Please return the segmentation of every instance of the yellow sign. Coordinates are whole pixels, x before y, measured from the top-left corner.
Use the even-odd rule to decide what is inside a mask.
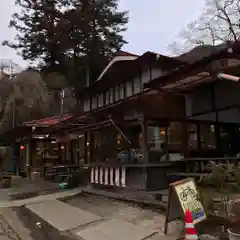
[[[197,190],[196,185],[193,179],[187,179],[180,181],[175,184],[173,184],[173,186],[176,192],[180,203],[184,213],[187,209],[191,212],[193,220],[193,224],[195,224],[202,221],[202,220],[206,219],[206,215],[202,204],[200,198],[199,194]]]

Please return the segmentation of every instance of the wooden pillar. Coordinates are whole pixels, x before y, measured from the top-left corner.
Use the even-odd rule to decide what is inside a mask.
[[[219,115],[216,98],[216,90],[215,83],[212,84],[211,93],[212,109],[215,113],[215,122],[216,120],[215,129],[215,137],[216,149],[220,149],[220,132],[219,119]]]
[[[65,146],[66,154],[66,161],[68,165],[71,161],[70,160],[70,142],[68,142],[65,144],[66,148]]]
[[[182,143],[181,147],[182,149],[182,153],[184,156],[185,157],[189,157],[189,149],[188,147],[189,143],[189,139],[188,124],[188,123],[186,116],[182,124]]]
[[[90,129],[89,134],[88,148],[89,150],[89,163],[93,163],[94,159],[93,160],[94,155],[93,157],[94,142],[94,137],[92,132],[91,131]]]
[[[93,159],[93,135],[91,131],[89,131],[85,133],[85,143],[84,141],[85,148],[85,152],[86,162],[87,164],[91,164]]]
[[[169,139],[168,134],[169,136],[168,131],[169,133],[169,129],[167,126],[165,129],[165,139],[164,148],[163,149],[166,155],[166,159],[168,162],[170,158],[169,153]],[[170,128],[170,123],[169,126]]]
[[[25,147],[26,151],[26,156],[25,167],[26,171],[25,169],[27,177],[30,178],[31,176],[31,156],[32,158],[31,149],[31,140],[28,140],[26,143]]]
[[[79,139],[75,140],[74,141],[74,163],[77,164],[79,163]]]
[[[148,125],[147,121],[145,117],[141,117],[140,119],[141,129],[142,137],[141,146],[142,150],[141,148],[144,158],[144,162],[147,163],[149,162],[148,145]]]
[[[62,162],[62,149],[61,148],[62,144],[60,143],[57,144],[58,150],[58,164],[61,164]],[[45,143],[44,150],[44,156],[45,154],[46,144]]]
[[[84,132],[84,164],[88,164],[89,163],[88,158],[88,143],[87,145],[88,141],[88,133],[86,132]]]

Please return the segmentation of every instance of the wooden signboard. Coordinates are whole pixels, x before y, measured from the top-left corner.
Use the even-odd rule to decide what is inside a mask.
[[[166,236],[168,228],[168,223],[172,221],[183,217],[186,210],[188,210],[192,213],[193,223],[194,224],[196,224],[206,219],[206,215],[198,192],[197,189],[194,179],[190,178],[188,178],[177,182],[175,182],[169,185],[168,206],[167,213],[165,221],[165,225],[164,232]]]

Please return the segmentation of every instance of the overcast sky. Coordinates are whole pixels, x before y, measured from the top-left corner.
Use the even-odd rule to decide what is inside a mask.
[[[120,0],[120,8],[123,10],[128,10],[130,19],[129,18],[128,31],[124,34],[125,38],[129,43],[125,46],[123,50],[135,53],[140,54],[148,50],[164,54],[168,54],[167,47],[174,39],[177,34],[188,22],[197,18],[200,14],[204,6],[204,0],[125,0]],[[14,29],[8,29],[8,23],[11,18],[12,13],[18,9],[14,5],[14,0],[1,0],[0,11],[0,15],[2,19],[0,22],[1,35],[0,36],[0,43],[4,40],[13,40],[15,33]],[[4,47],[0,47],[0,58],[10,59],[24,67],[28,64],[22,61],[20,56],[18,56],[14,50]]]

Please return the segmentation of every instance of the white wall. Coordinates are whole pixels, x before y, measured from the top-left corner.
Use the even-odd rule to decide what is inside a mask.
[[[152,79],[158,78],[159,77],[163,75],[164,74],[163,70],[162,70],[158,68],[152,68],[151,71]]]
[[[143,71],[140,76],[136,76],[132,79],[129,79],[125,84],[121,84],[120,87],[114,87],[110,88],[110,90],[106,92],[107,99],[106,100],[106,105],[111,104],[118,101],[122,99],[124,99],[124,87],[126,93],[125,97],[130,97],[134,95],[139,93],[144,90],[144,84],[155,78],[160,77],[163,73],[163,71],[159,68],[155,68],[151,69],[146,67]],[[84,100],[84,111],[89,111],[90,109],[90,103],[89,99],[85,99],[87,100]],[[100,100],[100,104],[98,104],[98,107],[104,106],[103,105],[103,98],[102,100],[103,93],[98,93],[98,97]],[[97,108],[96,100],[95,96],[92,100],[92,109],[93,109]],[[113,100],[113,92],[115,93],[115,99],[117,94],[117,99]],[[108,96],[110,93],[110,102]]]

